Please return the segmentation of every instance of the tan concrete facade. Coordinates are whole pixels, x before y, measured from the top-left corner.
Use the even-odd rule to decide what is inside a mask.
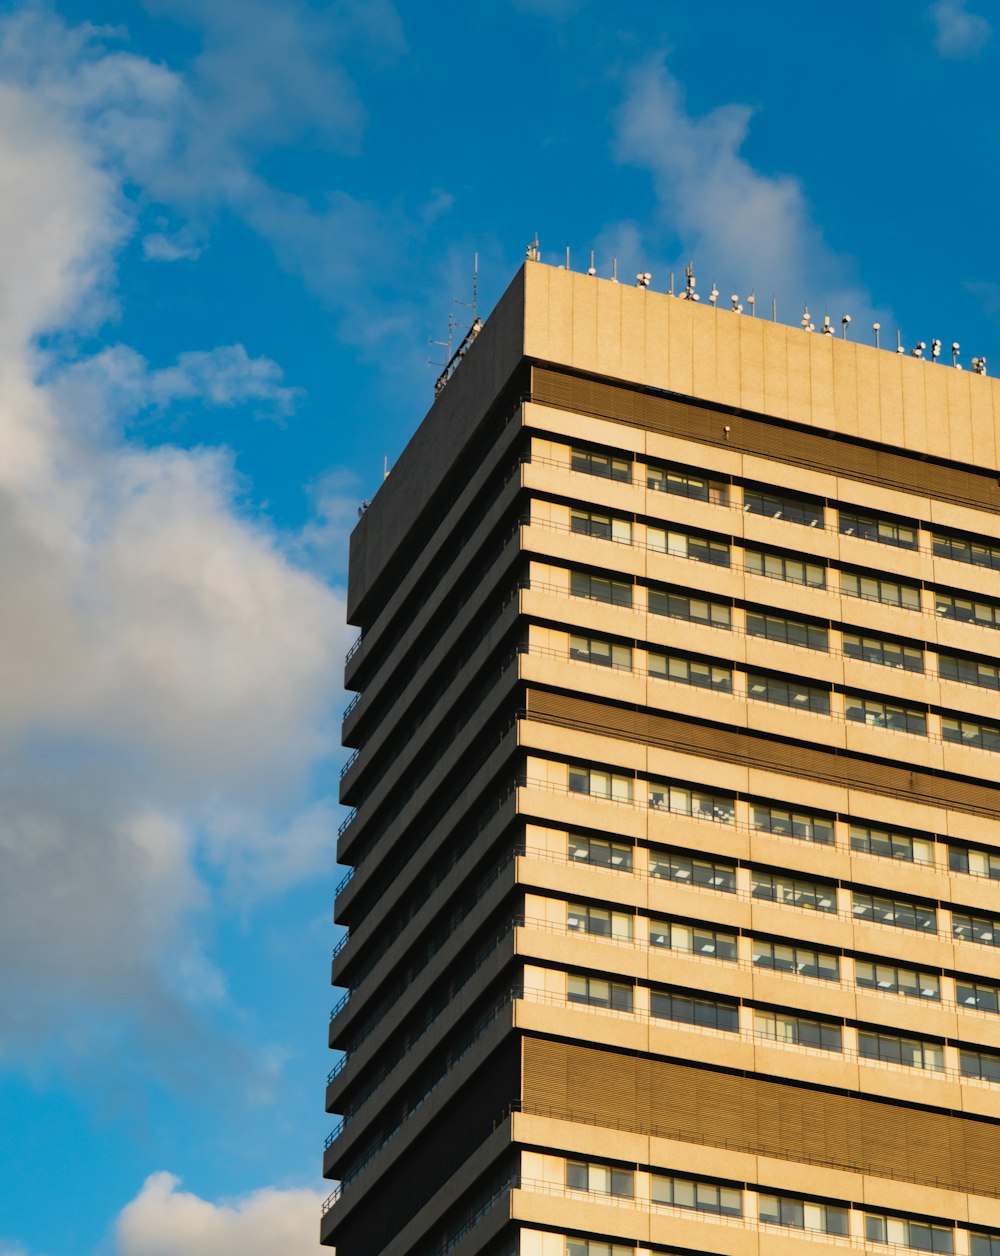
[[[344,800],[354,808],[339,836],[339,859],[350,868],[335,909],[350,936],[334,956],[333,981],[351,992],[333,1011],[327,1109],[341,1115],[323,1162],[337,1186],[323,1215],[322,1238],[345,1255],[645,1256],[664,1251],[801,1253],[850,1248],[1000,1256],[1000,386],[986,377],[528,262],[448,384],[352,537],[350,613],[362,633],[349,657]]]

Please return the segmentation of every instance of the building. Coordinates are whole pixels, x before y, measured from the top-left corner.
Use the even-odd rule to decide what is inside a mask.
[[[323,1211],[322,1240],[347,1256],[643,1256],[662,1252],[811,1255],[826,1249],[1000,1256],[1000,448],[1000,385],[965,371],[528,261],[449,380],[352,536],[348,617],[362,632],[349,656],[343,799],[355,808],[340,832],[337,919],[351,930],[333,960],[333,983],[350,991],[333,1010],[329,1044],[346,1053],[329,1077],[327,1110],[342,1115],[325,1151],[325,1175],[340,1182]]]

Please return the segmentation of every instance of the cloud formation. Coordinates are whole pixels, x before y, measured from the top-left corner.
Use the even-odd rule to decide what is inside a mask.
[[[323,1195],[313,1191],[264,1189],[230,1202],[213,1203],[181,1189],[179,1179],[162,1171],[148,1177],[137,1197],[125,1207],[117,1223],[117,1256],[232,1256],[314,1256],[317,1247],[319,1206]]]
[[[962,59],[976,54],[991,37],[993,29],[984,17],[968,12],[965,0],[935,0],[930,7],[930,16],[935,28],[935,46],[942,56],[953,59]]]

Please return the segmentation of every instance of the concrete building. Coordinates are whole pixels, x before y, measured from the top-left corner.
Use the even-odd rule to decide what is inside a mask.
[[[333,983],[350,991],[333,1010],[329,1045],[346,1053],[329,1077],[327,1110],[342,1115],[325,1151],[325,1175],[340,1183],[324,1208],[322,1238],[343,1256],[643,1256],[665,1252],[807,1256],[828,1249],[1000,1256],[1000,386],[975,374],[528,261],[453,374],[352,535],[348,617],[362,632],[347,661],[345,801],[355,808],[340,832],[337,919],[351,930],[333,960]]]

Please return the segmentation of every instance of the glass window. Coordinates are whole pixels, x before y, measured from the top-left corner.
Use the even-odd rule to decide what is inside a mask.
[[[961,1006],[996,1014],[1000,1011],[1000,988],[994,985],[959,976],[956,980],[956,1001]]]
[[[949,847],[949,866],[951,871],[964,874],[1000,880],[1000,853],[984,849],[962,847],[953,845]]]
[[[566,1160],[566,1185],[568,1189],[606,1194],[621,1198],[634,1198],[634,1171],[615,1166],[582,1161]]]
[[[748,636],[765,638],[811,649],[824,651],[828,651],[828,630],[824,627],[816,626],[805,621],[774,615],[747,611],[746,616],[746,632]]]
[[[753,871],[751,897],[792,906],[833,913],[837,910],[835,890],[832,886],[782,875]]]
[[[870,726],[922,736],[927,736],[927,722],[926,713],[918,709],[904,707],[898,703],[857,693],[848,693],[845,698],[845,716],[848,721],[863,723]]]
[[[756,1035],[765,1039],[839,1053],[842,1049],[842,1030],[840,1025],[780,1012],[757,1010],[754,1014],[754,1025]]]
[[[752,824],[755,829],[776,834],[827,845],[834,844],[834,824],[831,816],[764,805],[755,805],[751,809]]]
[[[648,488],[694,499],[723,505],[728,503],[728,486],[724,483],[710,480],[704,476],[673,468],[648,466],[646,483]]]
[[[964,1050],[960,1050],[960,1069],[962,1076],[987,1081],[993,1083],[1000,1083],[1000,1055],[988,1052]]]
[[[567,981],[567,996],[569,1002],[580,1003],[620,1011],[631,1012],[633,1005],[633,990],[631,986],[601,978],[573,974],[569,974]]]
[[[844,595],[909,609],[920,609],[920,587],[905,584],[885,578],[863,575],[846,571],[841,573],[840,582],[841,591]]]
[[[685,924],[652,918],[649,922],[649,941],[652,946],[729,961],[737,960],[737,940],[735,935],[719,932],[698,924]]]
[[[650,1012],[653,1017],[722,1031],[735,1033],[739,1031],[738,1004],[701,998],[686,994],[652,990],[650,994]]]
[[[855,511],[840,510],[840,533],[906,549],[916,549],[918,542],[917,530],[914,525]]]
[[[852,824],[850,830],[850,843],[853,851],[882,857],[923,864],[934,864],[934,844],[932,840],[893,832],[875,827]]]
[[[830,698],[828,690],[805,684],[799,681],[785,678],[778,678],[756,673],[749,673],[747,678],[748,696],[752,699],[822,714],[830,714]]]
[[[582,766],[572,765],[568,767],[568,780],[570,792],[587,794],[593,797],[610,799],[621,802],[631,802],[633,798],[633,782],[632,778]]]
[[[729,893],[736,893],[736,866],[673,852],[654,850],[650,851],[650,875],[656,877]]]
[[[566,1239],[566,1256],[635,1256],[635,1246],[607,1242],[603,1240],[581,1239]]]
[[[993,663],[971,658],[943,653],[938,653],[938,671],[942,678],[1000,691],[1000,667]]]
[[[849,1232],[849,1216],[846,1208],[784,1196],[760,1194],[758,1198],[758,1216],[762,1223],[823,1232],[834,1235],[847,1236]]]
[[[988,601],[968,598],[935,591],[934,596],[936,613],[942,617],[992,628],[1000,628],[1000,604]]]
[[[1000,946],[1000,920],[988,917],[956,912],[952,913],[952,927],[953,935],[956,939],[985,945]]]
[[[744,510],[750,513],[787,521],[811,527],[824,527],[824,508],[821,502],[804,498],[791,497],[768,491],[746,488],[743,495]]]
[[[571,455],[571,466],[574,471],[625,482],[630,481],[632,474],[631,460],[604,453],[573,448]]]
[[[601,867],[631,872],[633,865],[633,853],[631,847],[602,838],[571,835],[568,840],[568,849],[570,861],[576,863],[587,863]]]
[[[650,613],[719,628],[731,629],[731,610],[729,606],[686,594],[649,588],[648,595],[648,608]]]
[[[938,928],[935,908],[925,907],[909,900],[894,899],[873,894],[853,891],[853,914],[855,919],[891,925],[912,930],[933,933]]]
[[[570,591],[572,596],[590,599],[625,607],[632,607],[632,584],[584,572],[572,571],[570,575]]]
[[[571,531],[576,534],[609,540],[624,544],[632,544],[632,525],[629,520],[596,512],[587,511],[575,508],[571,512]]]
[[[944,1071],[944,1049],[940,1044],[888,1034],[864,1031],[858,1031],[858,1052],[863,1058],[931,1071]]]
[[[747,549],[744,553],[744,564],[747,572],[789,582],[822,588],[826,585],[825,565],[818,563],[809,563],[797,558],[788,557],[778,554]]]
[[[940,978],[938,974],[901,967],[890,964],[856,959],[855,964],[855,978],[858,986],[865,989],[872,989],[881,992],[936,1001],[940,1000]]]
[[[732,693],[732,667],[674,655],[650,653],[648,657],[649,675],[655,677],[726,693]]]
[[[647,530],[647,544],[650,549],[679,557],[691,559],[695,561],[728,567],[730,562],[729,544],[681,531],[650,527]]]
[[[571,930],[596,936],[630,940],[633,935],[633,914],[587,904],[569,903],[567,907],[567,927]]]
[[[1000,1256],[1000,1234],[993,1234],[982,1232],[971,1232],[970,1237],[970,1256]]]
[[[732,824],[735,820],[735,800],[730,796],[716,794],[693,787],[663,782],[650,782],[648,789],[648,806],[653,809],[662,810],[720,823]]]
[[[821,952],[804,946],[753,939],[752,953],[754,966],[780,972],[827,980],[840,981],[839,955]]]
[[[740,1190],[711,1183],[653,1174],[651,1178],[651,1197],[653,1202],[682,1208],[733,1216],[742,1216],[742,1194]]]
[[[918,672],[923,672],[923,652],[918,648],[906,645],[884,638],[845,632],[843,636],[843,651],[845,656],[876,664]]]
[[[937,557],[947,558],[966,563],[1000,570],[1000,543],[940,533],[934,533],[932,539],[933,554]]]
[[[1000,751],[1000,726],[969,719],[943,716],[941,722],[943,741],[974,747],[994,752]]]
[[[954,1239],[952,1229],[908,1219],[878,1214],[866,1213],[865,1218],[865,1237],[869,1241],[907,1247],[922,1251],[949,1253],[954,1252]]]
[[[624,671],[632,671],[632,652],[631,647],[599,639],[581,636],[571,635],[569,641],[569,651],[571,659]]]

